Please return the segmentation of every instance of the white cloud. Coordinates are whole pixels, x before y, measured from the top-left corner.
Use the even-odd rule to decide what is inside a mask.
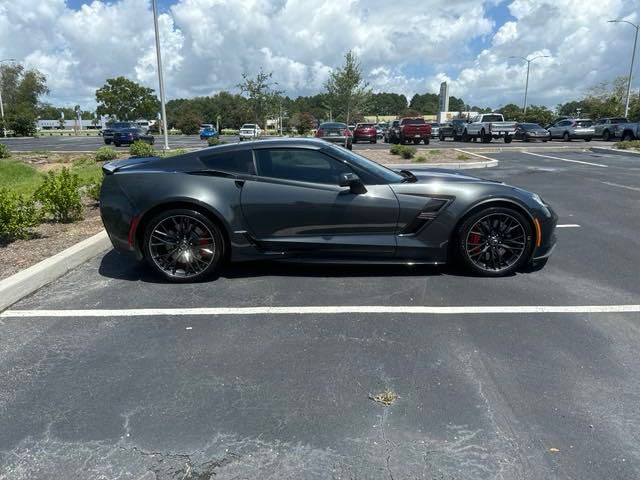
[[[551,105],[580,95],[583,90],[600,81],[612,79],[627,72],[633,33],[631,26],[607,24],[606,19],[631,15],[627,19],[638,21],[639,0],[513,0],[507,5],[513,18],[499,26],[487,14],[500,0],[431,0],[422,3],[381,0],[241,0],[179,0],[159,18],[168,98],[209,94],[221,90],[234,90],[243,73],[255,74],[260,67],[274,72],[274,78],[289,95],[318,93],[332,68],[341,64],[345,51],[352,49],[357,52],[372,88],[411,96],[414,92],[437,91],[441,80],[451,81],[451,94],[475,104],[497,106],[522,100],[526,63],[508,58],[513,56],[551,55],[532,63],[529,96],[532,103]],[[156,89],[156,64],[152,17],[149,0],[94,1],[74,11],[62,0],[0,0],[0,58],[15,57],[29,66],[40,68],[48,77],[52,103],[94,105],[94,92],[107,78],[123,75]]]

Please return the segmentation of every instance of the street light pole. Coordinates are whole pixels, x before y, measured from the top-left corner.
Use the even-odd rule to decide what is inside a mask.
[[[5,137],[6,139],[7,134],[6,125],[4,121],[4,110],[2,96],[2,80],[1,69],[0,71],[0,117],[2,121],[3,133],[3,137]],[[4,60],[0,60],[0,64],[4,63],[5,62],[15,62],[15,59],[2,59]]]
[[[159,85],[159,89],[161,105],[161,119],[163,128],[164,144],[164,150],[169,150],[168,138],[168,134],[165,103],[164,84],[161,54],[158,22],[157,5],[157,0],[152,0],[154,22],[155,38],[157,58],[157,62]]]
[[[638,37],[638,33],[640,26],[629,21],[623,20],[609,20],[608,23],[626,23],[632,25],[636,29],[632,54],[629,74],[627,84],[627,90],[625,108],[625,117],[627,117],[629,108],[631,83],[632,79],[634,63],[635,56]]]
[[[551,56],[547,55],[540,55],[530,59],[525,57],[517,56],[511,56],[508,58],[514,58],[521,59],[527,62],[527,68],[526,79],[524,99],[523,111],[523,115],[526,115],[527,106],[528,86],[529,82],[530,64],[535,60],[539,58],[547,58]]]

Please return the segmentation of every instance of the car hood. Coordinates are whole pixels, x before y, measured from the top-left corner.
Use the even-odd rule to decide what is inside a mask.
[[[416,169],[408,170],[417,177],[417,182],[413,182],[412,184],[421,183],[429,183],[434,181],[447,182],[476,182],[503,183],[495,181],[482,179],[482,178],[462,173],[458,170],[434,168],[433,169],[426,168],[422,169]]]

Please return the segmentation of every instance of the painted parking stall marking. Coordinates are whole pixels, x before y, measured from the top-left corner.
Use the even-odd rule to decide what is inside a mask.
[[[579,228],[582,226],[578,224],[559,224],[561,225],[556,225],[556,228]]]
[[[624,185],[606,181],[601,181],[603,184],[614,187],[640,192],[640,188],[631,186]]]
[[[561,306],[537,306],[533,305],[521,306],[297,306],[283,307],[271,306],[254,307],[174,308],[112,309],[50,310],[10,310],[0,313],[0,318],[90,317],[183,316],[274,315],[343,314],[373,313],[450,315],[467,314],[511,314],[516,313],[537,314],[552,313],[556,314],[571,313],[633,313],[640,312],[640,304],[629,304],[627,305],[583,305]]]
[[[605,168],[609,167],[607,165],[589,162],[558,157],[556,156],[544,155],[531,152],[527,151],[523,151],[522,153],[533,156],[551,159],[567,162],[574,163],[582,164],[599,167]]]

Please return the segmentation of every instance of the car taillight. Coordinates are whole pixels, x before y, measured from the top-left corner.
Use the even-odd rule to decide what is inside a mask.
[[[317,137],[321,137],[325,134],[324,133],[322,129],[318,129],[315,136]]]

